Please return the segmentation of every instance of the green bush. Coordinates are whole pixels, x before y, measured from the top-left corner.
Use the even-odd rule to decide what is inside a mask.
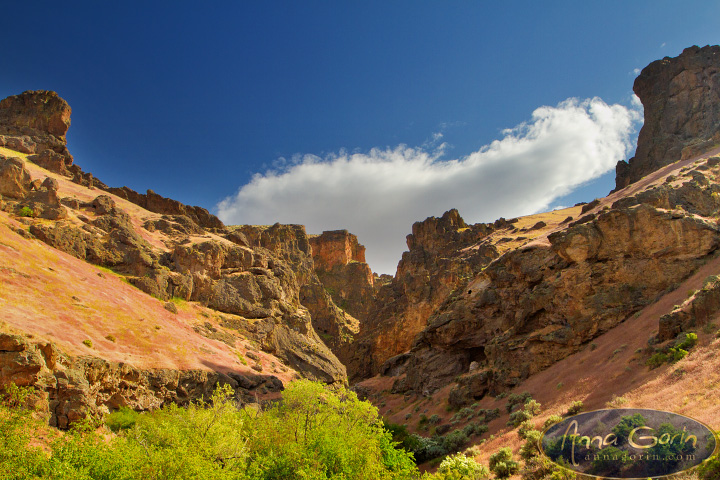
[[[498,479],[506,478],[518,472],[519,464],[513,458],[511,449],[507,447],[503,447],[497,452],[493,454],[489,457],[489,470],[495,474]]]
[[[663,352],[657,352],[651,356],[646,362],[646,364],[650,369],[654,369],[659,367],[668,361],[668,355]]]
[[[527,401],[532,399],[531,393],[527,392],[523,392],[518,394],[515,393],[511,394],[507,397],[506,410],[508,413],[512,412],[515,407],[520,405],[524,405]]]
[[[434,414],[429,418],[428,422],[433,425],[439,424],[441,421],[440,415]]]
[[[82,341],[83,345],[87,346],[88,348],[92,348],[93,346],[93,344],[91,340],[87,339]]]
[[[715,456],[711,458],[700,464],[697,470],[699,478],[703,480],[717,480],[720,476],[720,456]]]
[[[539,446],[542,436],[542,432],[535,430],[528,430],[523,437],[525,441],[521,448],[519,453],[521,457],[526,461],[539,454],[540,454]]]
[[[574,415],[578,414],[584,407],[584,405],[582,401],[578,400],[579,401],[574,401],[570,406],[567,411],[567,415],[571,416]]]
[[[453,452],[459,450],[468,440],[468,436],[461,430],[456,429],[444,436],[442,444],[444,448],[447,452]]]
[[[23,206],[18,212],[18,216],[25,217],[35,217],[36,215],[33,209],[28,206]]]
[[[532,414],[527,411],[523,410],[519,410],[510,414],[508,422],[506,423],[508,426],[517,427],[524,422],[529,420],[532,418]]]
[[[127,430],[135,425],[140,414],[127,407],[120,407],[119,410],[108,415],[105,419],[105,423],[113,432],[117,432],[121,430]]]
[[[434,478],[441,480],[481,480],[489,477],[490,472],[485,466],[478,463],[473,459],[467,457],[460,453],[449,456],[442,461]]]
[[[548,416],[543,425],[543,428],[546,429],[555,424],[559,423],[563,420],[562,416],[555,414]]]
[[[688,350],[692,349],[697,343],[698,339],[697,334],[691,332],[687,332],[689,333],[684,333],[684,337],[676,346],[676,347],[681,349]]]
[[[0,468],[5,479],[50,478],[60,480],[120,479],[125,480],[154,478],[166,480],[196,479],[215,480],[323,479],[327,478],[368,480],[413,479],[419,476],[412,455],[394,446],[390,433],[385,430],[374,406],[358,400],[355,394],[344,389],[331,391],[320,384],[302,380],[291,383],[283,394],[283,400],[262,411],[237,408],[230,386],[218,387],[209,403],[194,403],[185,408],[171,405],[153,412],[138,414],[124,410],[108,416],[108,423],[119,433],[110,439],[81,424],[52,443],[47,455],[28,444],[30,432],[34,430],[31,415],[18,406],[9,406],[8,401],[0,402]]]

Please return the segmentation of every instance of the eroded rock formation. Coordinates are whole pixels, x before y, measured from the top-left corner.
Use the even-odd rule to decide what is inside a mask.
[[[621,189],[663,166],[704,151],[720,143],[720,46],[706,46],[702,48],[694,46],[684,50],[678,57],[658,60],[645,67],[635,81],[633,90],[643,103],[645,122],[639,134],[635,157],[626,162],[621,160],[616,166],[616,190]]]

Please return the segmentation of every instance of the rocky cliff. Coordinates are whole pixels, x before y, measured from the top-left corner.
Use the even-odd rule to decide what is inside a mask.
[[[292,372],[329,383],[346,383],[346,369],[326,344],[335,346],[344,338],[351,339],[357,322],[336,306],[315,273],[309,240],[302,226],[287,225],[227,227],[203,208],[187,206],[149,191],[143,195],[126,188],[111,188],[73,164],[64,137],[70,122],[70,106],[53,92],[25,92],[0,102],[0,220],[5,246],[18,253],[27,250],[26,259],[39,254],[37,240],[77,260],[72,269],[82,269],[83,262],[102,267],[138,289],[136,295],[144,295],[148,305],[164,304],[164,315],[172,328],[178,304],[192,304],[195,317],[182,311],[176,320],[192,322],[192,334],[223,343],[223,356],[235,350],[246,366],[249,357],[256,372],[272,364],[271,372]],[[170,401],[188,401],[208,392],[221,379],[237,388],[239,398],[246,398],[262,385],[267,392],[283,387],[281,380],[246,380],[254,377],[234,360],[227,363],[201,362],[206,368],[192,370],[160,368],[163,361],[144,359],[142,368],[128,361],[114,362],[100,351],[90,360],[74,355],[72,340],[30,342],[17,334],[37,335],[28,325],[28,313],[16,312],[11,290],[3,290],[0,300],[6,307],[0,317],[0,332],[14,333],[3,359],[1,384],[16,380],[37,386],[57,425],[64,426],[82,416],[124,405],[144,409]],[[19,275],[32,278],[37,267],[5,256],[0,264],[0,271],[9,281]],[[54,315],[69,332],[88,330],[87,323],[60,315],[33,307],[33,315]],[[39,352],[55,349],[65,363],[51,363]],[[81,278],[65,277],[66,288],[82,291]],[[88,345],[111,344],[104,337],[89,338]],[[78,396],[69,411],[63,404],[65,396]],[[59,380],[63,375],[73,377],[72,388]],[[129,343],[141,340],[120,328]],[[179,353],[181,364],[198,364]],[[184,386],[186,378],[192,378],[193,387]],[[103,321],[114,312],[99,313]]]
[[[718,225],[720,189],[717,151],[720,111],[717,107],[720,47],[687,48],[679,58],[658,61],[645,68],[634,86],[645,107],[646,122],[640,135],[636,158],[618,167],[618,189],[608,197],[561,212],[551,212],[493,224],[466,225],[455,210],[415,225],[393,284],[377,296],[386,295],[378,316],[369,318],[366,336],[361,329],[358,364],[349,363],[349,371],[363,378],[378,373],[397,377],[393,391],[429,394],[454,383],[450,398],[453,404],[460,405],[512,387],[581,349],[600,334],[634,318],[634,314],[682,283],[716,256],[720,241]],[[656,341],[667,341],[685,329],[704,325],[717,309],[716,291],[712,289],[697,294],[690,306],[668,313],[658,325]],[[414,337],[400,339],[404,330]]]
[[[706,46],[702,48],[694,46],[684,50],[678,57],[658,60],[645,67],[635,81],[633,89],[643,104],[645,121],[639,135],[635,157],[618,163],[616,169],[616,189],[621,189],[663,166],[702,152],[720,143],[720,50],[720,46]]]

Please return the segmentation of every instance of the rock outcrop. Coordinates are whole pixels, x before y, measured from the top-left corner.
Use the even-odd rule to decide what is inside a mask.
[[[211,214],[204,208],[197,206],[188,206],[178,201],[161,196],[151,190],[147,190],[147,194],[141,194],[127,187],[123,187],[117,188],[113,187],[99,186],[110,193],[127,200],[152,212],[168,215],[180,215],[188,217],[196,224],[206,229],[224,229],[224,224],[216,216]]]
[[[350,315],[362,322],[366,320],[375,300],[374,277],[370,268],[365,259],[365,247],[359,244],[356,236],[345,230],[326,231],[309,239],[312,250],[315,272],[328,293],[332,296],[332,301]]]
[[[26,135],[28,158],[0,156],[0,208],[22,220],[26,228],[13,229],[25,236],[35,238],[78,259],[110,269],[141,290],[164,301],[174,298],[196,302],[217,312],[223,327],[238,334],[219,333],[215,327],[198,325],[195,331],[235,348],[236,338],[244,338],[307,378],[332,384],[347,382],[346,369],[327,345],[339,338],[352,339],[352,320],[334,304],[315,274],[309,241],[302,226],[244,227],[229,228],[203,208],[188,206],[150,191],[142,195],[127,188],[111,189],[73,164],[64,144],[71,109],[54,92],[28,92],[1,102],[0,123],[4,144],[12,149],[15,136]],[[32,371],[39,375],[23,378],[23,385],[35,385],[43,391],[56,425],[65,426],[80,417],[67,411],[95,411],[125,405],[140,409],[153,408],[168,401],[185,402],[211,390],[219,380],[250,390],[266,382],[237,379],[208,371],[142,371],[99,359],[69,358],[62,366],[73,379],[70,386],[59,388],[58,373],[38,353],[42,348],[30,343],[8,351],[25,353],[5,355],[4,371],[10,372],[0,379],[0,386],[14,380],[32,356]],[[87,201],[89,190],[78,197],[62,177],[85,187],[97,187],[108,192]],[[142,219],[132,216],[125,200],[146,209]],[[56,177],[32,178],[40,170],[29,162],[60,175]],[[316,329],[322,324],[335,329],[323,339]],[[179,312],[174,303],[166,303],[167,310]],[[75,406],[65,407],[65,398]]]
[[[710,149],[714,145],[720,144],[720,46],[706,46],[701,48],[694,46],[684,50],[678,57],[658,60],[645,67],[635,81],[633,90],[643,103],[645,122],[639,134],[635,157],[626,162],[621,160],[616,166],[616,190],[621,189],[663,166]]]
[[[698,162],[668,182],[657,182],[634,196],[617,201],[612,207],[603,207],[588,221],[561,229],[522,248],[509,251],[492,262],[464,288],[431,315],[426,328],[417,336],[409,353],[402,358],[407,376],[398,387],[421,393],[431,392],[458,380],[452,396],[457,404],[473,401],[489,393],[497,393],[513,386],[582,348],[592,339],[629,319],[638,311],[678,285],[714,256],[720,247],[720,230],[716,221],[720,211],[720,186],[715,180],[720,171],[716,163]],[[699,294],[694,308],[685,313],[677,313],[660,321],[660,339],[672,338],[683,328],[707,321],[708,311],[716,308],[717,296],[714,288]]]
[[[72,164],[72,157],[67,150],[66,143],[66,134],[70,125],[71,107],[53,91],[40,91],[26,91],[19,95],[11,96],[0,101],[0,145],[24,153],[39,153],[47,149],[62,155],[66,160],[67,165]]]
[[[394,356],[403,354],[409,350],[415,337],[427,326],[428,318],[457,290],[462,290],[467,281],[499,254],[494,246],[482,244],[482,240],[497,228],[490,224],[467,225],[456,210],[449,210],[441,218],[431,217],[422,222],[416,222],[407,238],[409,251],[404,253],[398,267],[396,275],[391,281],[377,289],[375,305],[361,325],[361,330],[352,347],[352,354],[346,359],[349,373],[354,380],[368,377],[387,370],[383,364]]]
[[[87,356],[74,357],[64,354],[55,344],[35,341],[23,336],[0,333],[0,385],[33,386],[34,390],[32,400],[38,410],[49,414],[49,424],[63,429],[86,417],[96,417],[120,407],[127,407],[137,410],[152,410],[171,403],[182,405],[199,400],[209,400],[216,386],[226,384],[232,386],[237,401],[244,403],[256,402],[257,394],[282,391],[284,385],[276,376],[200,370],[138,369],[127,363],[109,362],[100,358]]]

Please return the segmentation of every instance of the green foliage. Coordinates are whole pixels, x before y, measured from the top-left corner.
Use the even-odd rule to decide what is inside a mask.
[[[640,414],[638,413],[634,415],[621,417],[620,421],[611,431],[617,436],[618,446],[626,445],[630,432],[637,427],[644,426],[646,423],[646,419]]]
[[[526,461],[532,458],[540,453],[539,445],[542,437],[542,432],[535,430],[529,430],[524,434],[525,443],[521,447],[520,452],[520,456]]]
[[[582,401],[578,400],[579,401],[574,401],[568,409],[567,414],[567,415],[571,416],[577,414],[583,409],[584,405]]]
[[[489,422],[499,417],[500,413],[499,407],[494,409],[479,409],[477,412],[478,417],[483,417],[485,422]]]
[[[669,358],[672,362],[676,362],[682,359],[686,356],[688,355],[688,351],[683,349],[679,347],[673,347],[669,349]]]
[[[107,427],[114,432],[117,432],[121,430],[127,430],[135,425],[140,414],[127,407],[120,407],[120,409],[108,415],[105,419],[105,423]]]
[[[645,363],[652,369],[656,368],[667,362],[676,362],[684,358],[689,354],[689,350],[693,348],[697,343],[698,339],[697,334],[692,332],[682,333],[678,336],[675,346],[668,348],[664,351],[660,351],[653,354]]]
[[[110,341],[114,343],[115,341],[116,343],[116,337],[110,334],[105,337],[105,338]]]
[[[244,356],[239,352],[236,352],[236,354],[240,363],[246,366],[248,365],[248,363]]]
[[[507,397],[506,410],[508,413],[512,412],[514,408],[520,405],[524,405],[527,401],[532,399],[531,393],[527,392],[523,392],[518,394],[515,393],[511,394]]]
[[[546,429],[553,425],[562,421],[563,420],[562,416],[555,414],[548,416],[543,425],[543,428]]]
[[[449,433],[443,437],[442,444],[446,452],[452,452],[456,451],[462,447],[468,441],[468,437],[462,430],[456,429]]]
[[[185,408],[171,405],[153,412],[138,414],[125,409],[108,416],[107,423],[118,434],[110,438],[82,425],[52,442],[48,455],[28,445],[32,419],[27,412],[18,406],[22,402],[19,395],[6,396],[0,404],[0,472],[14,472],[1,478],[49,478],[61,480],[161,479],[166,480],[197,479],[209,480],[316,479],[339,479],[380,480],[417,478],[418,473],[411,454],[394,446],[390,433],[384,429],[376,408],[345,389],[330,391],[320,384],[299,380],[289,385],[282,400],[263,411],[237,408],[232,388],[226,385],[217,389],[209,403],[194,403]]]
[[[447,457],[442,461],[434,478],[438,480],[481,480],[489,477],[490,473],[487,467],[460,453]]]
[[[28,206],[23,206],[18,212],[18,216],[25,217],[34,217],[37,215],[36,214],[33,209]]]
[[[87,346],[88,348],[92,348],[93,346],[93,344],[91,340],[87,339],[82,341],[83,345]]]
[[[541,406],[538,402],[531,398],[528,398],[524,404],[524,409],[516,411],[510,414],[509,419],[507,423],[508,426],[518,427],[524,422],[529,421],[531,418],[540,413],[541,409]]]
[[[507,447],[503,447],[497,452],[493,454],[489,457],[489,468],[491,472],[495,474],[498,479],[506,478],[518,472],[519,464],[513,458],[511,449]]]
[[[31,412],[24,407],[27,397],[32,393],[31,389],[18,387],[14,384],[10,384],[0,396],[0,472],[9,480],[33,478],[41,474],[45,458],[43,452],[39,449],[29,445],[32,428],[39,425],[31,416]]]
[[[509,419],[507,423],[508,426],[517,427],[523,423],[531,419],[533,414],[525,410],[519,410],[510,414]]]
[[[435,425],[439,424],[441,421],[440,415],[434,414],[428,420],[430,424]]]
[[[527,460],[520,473],[523,480],[576,480],[576,474],[569,469],[563,468],[552,462],[548,458],[541,456],[536,456]]]
[[[532,421],[528,420],[526,420],[519,425],[518,430],[518,436],[522,439],[526,439],[529,432],[533,431],[537,431],[535,428],[535,426]]]
[[[699,478],[703,480],[717,480],[720,476],[720,456],[717,455],[701,463],[697,470]]]
[[[659,367],[668,361],[668,354],[661,352],[657,352],[651,356],[646,362],[646,364],[650,369],[654,369]]]
[[[684,338],[675,347],[686,350],[689,350],[694,347],[697,343],[698,339],[697,334],[692,332],[684,333]]]

